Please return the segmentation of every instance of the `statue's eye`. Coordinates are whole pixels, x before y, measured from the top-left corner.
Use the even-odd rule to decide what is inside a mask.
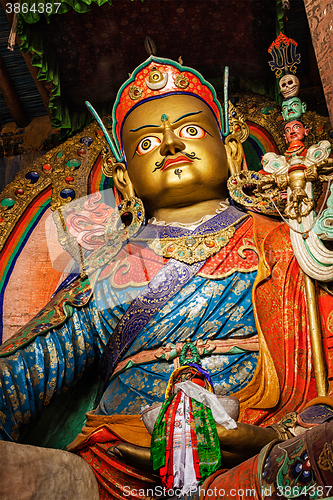
[[[161,143],[161,141],[158,137],[151,136],[143,139],[142,139],[138,145],[136,150],[139,155],[143,155],[148,153],[152,151],[158,147]]]
[[[206,134],[204,129],[203,129],[199,126],[194,125],[190,125],[182,128],[179,133],[180,137],[185,138],[197,138],[195,139],[203,138]]]

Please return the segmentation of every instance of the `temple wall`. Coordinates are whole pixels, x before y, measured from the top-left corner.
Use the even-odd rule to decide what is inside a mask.
[[[310,28],[311,35],[324,92],[332,126],[333,126],[333,4],[332,0],[304,0],[305,7]]]
[[[0,193],[14,178],[15,174],[22,170],[50,150],[58,145],[59,129],[53,129],[50,120],[48,116],[43,116],[32,119],[28,126],[24,128],[20,128],[13,122],[6,123],[0,126]]]
[[[57,230],[51,226],[51,212],[49,208],[41,218],[18,257],[3,296],[3,342],[15,334],[17,330],[33,318],[49,301],[52,294],[67,275],[65,269],[71,257],[63,250],[55,235],[50,233]]]

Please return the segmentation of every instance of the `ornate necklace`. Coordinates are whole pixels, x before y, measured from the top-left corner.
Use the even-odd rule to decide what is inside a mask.
[[[158,255],[168,258],[172,258],[176,260],[190,265],[196,263],[204,261],[218,252],[228,244],[235,232],[235,226],[249,216],[244,215],[226,227],[220,230],[204,234],[192,234],[180,235],[175,237],[164,236],[147,238],[141,237],[134,237],[131,242],[144,242]],[[141,222],[144,217],[144,208],[140,199],[134,198],[125,200],[112,215],[106,227],[105,236],[106,244],[101,247],[85,258],[81,254],[82,267],[84,272],[88,272],[90,276],[107,264],[112,261],[123,247],[124,243],[133,237],[141,226]],[[129,212],[134,216],[131,225],[127,227],[123,226],[120,218],[122,214]]]
[[[289,161],[292,157],[299,156],[304,156],[306,153],[305,147],[303,143],[300,141],[293,141],[289,146],[288,150],[285,152],[285,156]],[[305,154],[304,152],[305,150]]]
[[[174,237],[167,237],[151,239],[136,237],[135,242],[144,242],[158,255],[168,258],[172,258],[176,260],[190,265],[207,259],[215,254],[228,244],[230,240],[233,236],[236,230],[235,226],[249,216],[244,215],[226,228],[210,233],[204,235],[200,234],[188,235],[190,234]]]

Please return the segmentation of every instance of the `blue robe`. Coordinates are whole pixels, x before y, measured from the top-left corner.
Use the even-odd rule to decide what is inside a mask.
[[[2,439],[19,440],[21,432],[55,396],[67,390],[103,352],[118,322],[130,305],[130,297],[139,293],[144,287],[116,289],[107,277],[96,285],[93,298],[84,307],[76,309],[63,325],[35,338],[29,345],[0,360],[0,418]],[[240,339],[256,335],[251,296],[256,271],[245,273],[236,271],[225,279],[210,279],[195,275],[153,316],[139,333],[122,357],[128,358],[142,351],[157,349],[171,343],[183,342],[187,339],[195,340]],[[115,375],[109,383],[96,410],[96,414],[138,414],[143,406],[163,401],[165,389],[170,375],[174,368],[173,363],[165,360],[156,359],[156,361],[131,367]],[[202,360],[203,366],[211,375],[217,394],[230,395],[245,387],[253,376],[257,364],[258,352],[233,348],[227,353],[206,355]]]

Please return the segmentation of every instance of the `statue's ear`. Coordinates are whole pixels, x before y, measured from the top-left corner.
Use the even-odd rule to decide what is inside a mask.
[[[302,102],[302,112],[305,113],[307,108],[307,104],[304,102]]]
[[[113,164],[112,172],[113,182],[114,180],[114,185],[121,194],[124,200],[135,196],[134,188],[128,174],[125,163],[118,162]]]
[[[233,175],[241,171],[241,169],[243,158],[243,148],[241,143],[238,137],[234,134],[231,134],[226,137],[225,142],[225,147],[229,166],[230,174]]]

